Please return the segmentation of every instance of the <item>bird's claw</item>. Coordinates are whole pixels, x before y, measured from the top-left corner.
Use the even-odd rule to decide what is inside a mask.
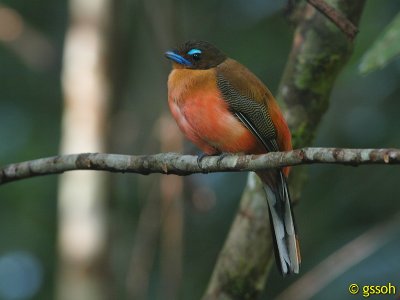
[[[218,156],[217,161],[217,166],[219,167],[223,158],[224,158],[230,155],[229,153],[221,153],[213,155],[205,154],[207,153],[201,153],[197,158],[197,163],[199,168],[203,170],[205,169],[202,166],[202,161],[205,157],[214,156]]]
[[[205,153],[201,153],[197,158],[197,164],[199,168],[203,170],[202,164],[202,160],[206,157],[211,156]]]
[[[220,165],[223,159],[231,154],[227,153],[223,152],[225,153],[221,153],[218,157],[217,162],[217,166],[220,167]]]

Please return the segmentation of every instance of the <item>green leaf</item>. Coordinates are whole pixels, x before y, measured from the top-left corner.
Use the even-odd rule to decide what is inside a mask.
[[[375,41],[373,45],[364,55],[361,60],[359,67],[359,71],[363,74],[374,71],[378,69],[382,68],[391,60],[400,54],[400,12],[394,18],[392,22],[388,25],[381,36]]]

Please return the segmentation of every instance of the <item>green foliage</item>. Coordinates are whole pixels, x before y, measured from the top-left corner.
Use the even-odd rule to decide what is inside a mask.
[[[359,66],[359,70],[363,75],[368,73],[382,68],[397,56],[400,54],[400,11],[395,17],[391,23],[387,26],[383,32],[378,38],[370,49],[365,53]]]

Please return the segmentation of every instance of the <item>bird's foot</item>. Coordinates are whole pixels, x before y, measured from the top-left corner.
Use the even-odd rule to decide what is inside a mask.
[[[224,152],[220,154],[217,160],[217,166],[220,167],[220,165],[223,159],[228,156],[230,155],[230,153]]]
[[[202,161],[205,157],[214,156],[214,155],[207,154],[203,152],[203,154],[202,152],[199,156],[198,154],[197,160],[197,164],[199,168],[203,170],[202,163]]]
[[[202,160],[206,157],[214,156],[218,156],[217,161],[217,166],[219,167],[221,163],[222,159],[230,155],[230,153],[223,152],[223,153],[210,154],[202,153],[197,157],[197,163],[199,168],[203,170],[204,168],[202,166]]]

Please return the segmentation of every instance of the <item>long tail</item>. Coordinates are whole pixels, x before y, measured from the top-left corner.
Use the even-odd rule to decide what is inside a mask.
[[[301,260],[298,238],[297,237],[296,226],[294,220],[286,177],[280,169],[275,171],[261,172],[257,173],[261,178],[264,183],[263,187],[266,193],[269,209],[270,219],[272,232],[274,239],[274,246],[276,261],[278,267],[283,275],[298,273]]]

